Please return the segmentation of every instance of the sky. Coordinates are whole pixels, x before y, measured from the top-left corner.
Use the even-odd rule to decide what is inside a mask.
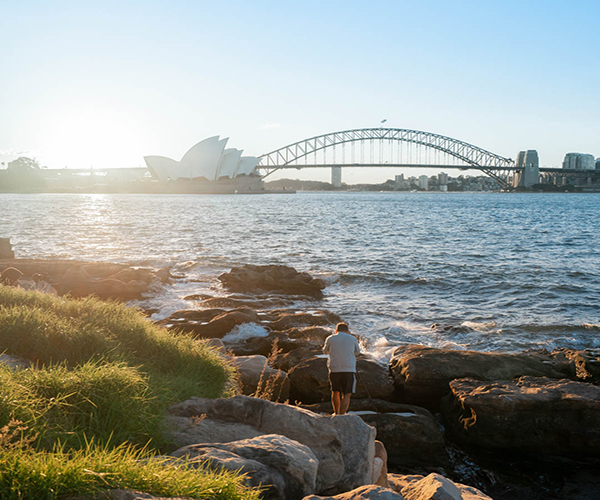
[[[566,152],[583,152],[600,156],[600,1],[509,0],[449,1],[306,1],[302,2],[182,1],[105,2],[0,0],[0,163],[30,155],[49,168],[130,167],[143,166],[143,155],[159,155],[179,159],[194,143],[211,136],[230,137],[228,146],[243,149],[246,155],[259,155],[313,136],[341,130],[379,126],[383,118],[389,127],[422,130],[459,139],[512,159],[523,149],[538,149],[541,166],[560,166]],[[381,182],[403,171],[384,169],[347,169],[343,172],[345,182]],[[331,172],[317,168],[271,176],[328,180]]]

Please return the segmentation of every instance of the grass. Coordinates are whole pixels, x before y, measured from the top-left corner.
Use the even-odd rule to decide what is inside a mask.
[[[20,356],[34,362],[34,368],[14,371],[0,365],[0,476],[0,498],[56,498],[66,494],[85,494],[107,488],[126,487],[161,495],[201,498],[256,498],[256,492],[243,487],[239,476],[175,467],[166,467],[154,460],[139,462],[141,458],[169,449],[169,444],[161,431],[161,422],[167,406],[194,396],[217,398],[233,392],[234,369],[211,348],[187,335],[175,335],[150,323],[138,312],[118,304],[90,298],[79,300],[67,299],[0,286],[0,352]]]
[[[0,497],[5,500],[34,499],[38,500],[88,496],[110,489],[131,489],[163,496],[178,496],[203,499],[235,500],[239,499],[258,500],[260,492],[245,487],[241,476],[225,471],[216,473],[202,469],[188,468],[184,462],[169,463],[165,458],[149,456],[146,450],[134,450],[129,447],[104,448],[88,444],[86,448],[67,452],[62,450],[33,454],[25,449],[0,450]]]

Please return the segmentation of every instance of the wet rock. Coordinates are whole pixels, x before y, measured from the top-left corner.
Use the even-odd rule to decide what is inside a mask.
[[[388,454],[388,460],[391,465],[398,467],[444,467],[448,465],[448,458],[443,435],[433,415],[424,408],[406,405],[402,411],[386,413],[364,413],[358,414],[364,421],[377,429],[377,438],[384,444]]]
[[[222,308],[233,308],[248,307],[258,309],[281,307],[289,304],[291,300],[275,297],[266,297],[264,298],[231,296],[227,297],[212,297],[206,296],[202,303],[202,307],[213,308],[219,307]]]
[[[12,250],[12,246],[10,242],[10,238],[0,238],[0,259],[14,259],[14,251]]]
[[[209,460],[208,467],[219,470],[224,468],[232,471],[239,470],[248,475],[252,486],[264,485],[272,487],[268,497],[286,500],[298,500],[315,492],[318,465],[318,461],[311,449],[307,446],[281,435],[263,435],[254,438],[226,443],[212,444],[199,444],[187,446],[174,452],[171,456],[180,457],[187,457],[201,462]]]
[[[319,461],[316,492],[334,489],[350,472],[346,463],[358,466],[353,479],[366,483],[370,480],[371,468],[368,468],[368,475],[363,477],[361,471],[366,470],[355,455],[359,455],[365,461],[372,463],[373,455],[369,456],[362,451],[370,446],[350,451],[353,457],[347,457],[342,453],[343,447],[339,429],[333,426],[331,417],[322,417],[306,410],[288,405],[273,403],[265,400],[243,396],[237,396],[229,399],[220,399],[192,398],[169,409],[170,416],[165,423],[166,434],[180,443],[184,432],[194,439],[199,436],[193,434],[193,425],[204,429],[209,421],[217,429],[221,424],[230,428],[221,432],[214,429],[213,436],[206,434],[207,442],[219,442],[227,438],[227,431],[232,430],[232,426],[241,433],[254,431],[263,434],[275,434],[284,435],[309,447],[313,452]],[[352,432],[356,435],[354,439],[361,439],[361,434],[368,442],[372,436],[374,442],[374,430],[355,416],[347,416],[354,420]],[[191,441],[186,444],[195,444],[199,441]],[[187,420],[186,427],[181,426]]]
[[[186,297],[185,295],[184,300],[191,301],[203,301],[214,298],[212,296],[205,294],[192,294],[187,296]],[[216,307],[218,306],[213,306]]]
[[[276,265],[260,266],[247,264],[241,267],[233,267],[229,273],[225,273],[219,276],[219,280],[223,283],[224,287],[232,291],[239,292],[273,291],[293,295],[304,295],[316,298],[322,298],[322,291],[326,285],[322,280],[312,278],[309,274],[299,272],[289,266]]]
[[[563,356],[574,363],[577,379],[584,382],[589,382],[598,385],[600,384],[600,349],[594,349],[578,350],[563,348],[552,351],[552,356],[556,358]]]
[[[183,311],[178,311],[167,318],[156,323],[171,329],[193,334],[195,336],[201,338],[222,338],[236,326],[246,323],[256,322],[258,317],[256,312],[251,309],[246,308],[230,311],[224,311],[220,309]]]
[[[483,448],[529,452],[543,455],[600,456],[600,387],[586,383],[567,380],[555,380],[543,377],[522,377],[515,381],[482,382],[470,378],[455,380],[450,383],[452,394],[444,401],[443,412],[449,427],[461,441]]]
[[[281,370],[288,372],[296,366],[310,359],[317,359],[316,356],[322,353],[322,346],[316,344],[311,347],[302,347],[282,353],[273,360],[273,366]],[[331,402],[329,402],[330,406]]]
[[[327,360],[323,358],[310,358],[293,367],[288,374],[290,378],[290,396],[293,401],[298,401],[304,404],[316,403],[327,400],[331,397],[328,375]],[[358,374],[355,398],[365,398],[386,399],[392,397],[395,389],[387,368],[368,358],[362,357],[357,360],[357,370]]]
[[[454,379],[470,377],[480,380],[508,380],[525,375],[534,376],[545,376],[551,378],[575,378],[575,370],[572,361],[554,357],[545,351],[514,354],[491,353],[470,351],[459,351],[435,348],[418,345],[401,346],[395,350],[390,362],[390,367],[398,393],[399,398],[404,402],[438,410],[442,397],[449,392],[449,382]]]
[[[269,367],[267,358],[263,356],[256,355],[252,356],[238,356],[231,358],[233,363],[237,366],[240,376],[242,387],[242,393],[246,395],[256,395],[270,400],[283,402],[289,399],[290,383],[288,376],[284,371],[279,370]]]

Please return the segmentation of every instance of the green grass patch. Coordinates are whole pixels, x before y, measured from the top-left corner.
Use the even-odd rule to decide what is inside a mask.
[[[258,491],[244,487],[241,476],[224,471],[218,473],[186,467],[182,462],[170,463],[163,458],[150,457],[146,450],[135,450],[127,446],[111,448],[90,445],[80,450],[45,452],[34,452],[24,449],[0,449],[0,498],[7,500],[52,500],[74,496],[90,496],[107,489],[132,489],[160,496],[178,496],[202,499],[235,500],[239,499],[258,500]]]
[[[0,427],[16,417],[38,436],[38,444],[47,448],[57,441],[76,447],[93,438],[97,443],[122,442],[144,445],[150,441],[157,447],[166,446],[159,424],[167,407],[192,396],[219,397],[227,394],[234,370],[209,347],[187,335],[175,335],[150,323],[138,312],[119,304],[90,298],[79,300],[59,298],[44,294],[0,286],[0,352],[21,356],[34,362],[37,368],[14,372],[0,368]]]

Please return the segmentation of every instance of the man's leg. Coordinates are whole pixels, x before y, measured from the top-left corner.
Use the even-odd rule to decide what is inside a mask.
[[[351,394],[352,393],[344,393],[341,400],[340,407],[340,414],[346,414],[348,410],[350,402]]]
[[[331,398],[333,409],[334,414],[340,414],[341,410],[340,393],[341,392],[336,391],[332,391],[332,396]]]

